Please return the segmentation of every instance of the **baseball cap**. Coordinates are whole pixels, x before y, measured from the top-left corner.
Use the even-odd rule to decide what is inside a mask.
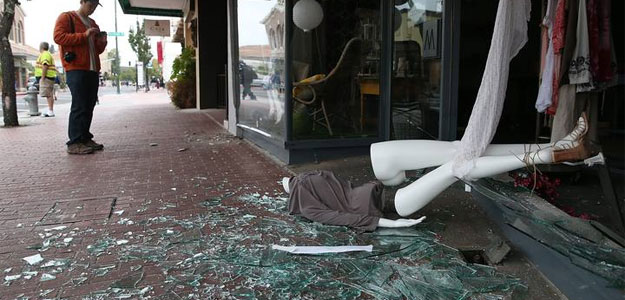
[[[99,6],[103,6],[102,5],[99,0],[87,0],[85,1],[93,2],[99,5]]]

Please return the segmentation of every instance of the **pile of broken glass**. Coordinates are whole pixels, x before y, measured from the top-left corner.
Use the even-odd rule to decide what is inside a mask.
[[[288,215],[285,208],[287,199],[282,194],[226,193],[199,203],[197,213],[187,218],[174,217],[167,212],[176,205],[162,206],[162,216],[146,218],[118,211],[104,229],[81,232],[71,228],[60,228],[42,236],[43,244],[33,246],[40,250],[42,259],[33,265],[26,265],[23,270],[10,270],[6,272],[5,285],[24,279],[21,274],[35,274],[35,280],[51,280],[59,276],[69,276],[68,280],[59,284],[59,288],[44,291],[40,297],[53,297],[61,295],[61,290],[70,290],[108,276],[115,272],[119,273],[108,287],[92,292],[87,299],[142,298],[158,295],[171,298],[190,299],[223,298],[249,299],[258,298],[285,299],[375,299],[497,299],[523,297],[528,289],[519,279],[498,272],[491,266],[466,263],[459,251],[441,243],[432,228],[438,225],[428,221],[413,228],[399,229],[379,229],[371,233],[359,233],[345,227],[323,225]],[[296,245],[321,246],[372,245],[373,251],[335,254],[296,255],[272,249],[272,245],[292,246]],[[85,250],[92,258],[114,257],[101,264],[98,259],[88,261],[50,258],[45,249],[68,246],[74,239],[92,240]],[[145,278],[158,275],[163,279],[157,284]],[[112,237],[111,232],[125,232],[122,239]]]

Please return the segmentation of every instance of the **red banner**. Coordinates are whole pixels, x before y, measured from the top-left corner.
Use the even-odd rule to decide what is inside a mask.
[[[163,46],[162,41],[158,41],[157,44],[157,54],[159,66],[163,64]]]

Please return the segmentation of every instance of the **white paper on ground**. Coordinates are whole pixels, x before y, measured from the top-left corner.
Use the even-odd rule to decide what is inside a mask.
[[[25,257],[22,259],[25,260],[28,264],[32,265],[34,265],[38,264],[44,260],[42,256],[40,254],[36,254],[36,255]]]
[[[362,246],[288,246],[272,245],[272,249],[282,251],[288,252],[292,254],[318,254],[335,253],[356,252],[361,251],[368,252],[372,252],[373,247],[372,245]]]
[[[45,232],[55,231],[59,231],[63,230],[67,228],[67,226],[56,226],[58,227],[44,229]]]

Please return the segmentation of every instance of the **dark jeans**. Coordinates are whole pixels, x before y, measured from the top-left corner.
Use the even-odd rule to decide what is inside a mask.
[[[99,84],[99,73],[91,71],[74,70],[67,72],[67,83],[71,92],[72,100],[68,131],[69,139],[67,145],[86,142],[92,139],[93,135],[89,132],[93,117],[93,113],[96,103]]]
[[[251,84],[244,84],[243,87],[242,95],[242,99],[246,99],[245,98],[248,94],[250,97],[250,99],[255,100],[256,98],[256,97],[253,93],[251,89]]]

